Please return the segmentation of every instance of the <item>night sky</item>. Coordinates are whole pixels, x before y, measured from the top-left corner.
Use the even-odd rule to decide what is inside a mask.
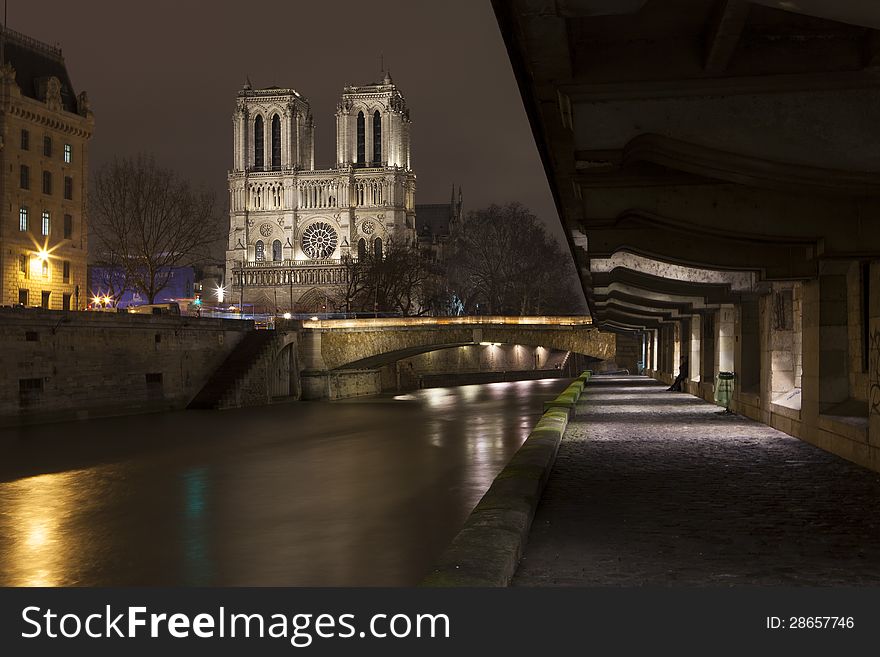
[[[316,123],[316,168],[329,168],[335,163],[335,105],[345,84],[364,84],[380,79],[380,55],[407,99],[413,121],[413,165],[418,178],[417,203],[448,202],[452,182],[463,187],[465,210],[516,200],[531,208],[558,237],[561,229],[510,65],[488,0],[389,0],[316,2],[268,0],[259,3],[90,0],[8,0],[8,27],[43,41],[61,45],[75,91],[87,90],[97,120],[91,146],[91,170],[116,156],[144,151],[193,180],[216,190],[221,207],[226,208],[226,173],[232,158],[232,115],[236,94],[248,75],[255,87],[275,85],[294,88],[309,98]]]

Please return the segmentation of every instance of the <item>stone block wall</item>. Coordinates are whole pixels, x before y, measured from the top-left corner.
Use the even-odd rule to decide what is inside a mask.
[[[201,388],[253,324],[245,321],[89,312],[72,312],[2,309],[0,316],[0,423],[5,425],[183,408]]]

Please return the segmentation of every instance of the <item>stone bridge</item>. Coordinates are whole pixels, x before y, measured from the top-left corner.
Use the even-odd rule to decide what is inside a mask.
[[[419,317],[342,320],[315,320],[303,322],[299,335],[298,353],[303,399],[333,398],[378,392],[378,369],[402,359],[430,351],[474,344],[516,344],[572,352],[603,360],[614,358],[616,342],[614,334],[601,332],[593,326],[590,318],[537,316],[529,317],[480,316],[476,317]]]

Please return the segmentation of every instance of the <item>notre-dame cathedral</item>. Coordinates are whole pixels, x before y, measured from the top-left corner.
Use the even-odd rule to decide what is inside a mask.
[[[230,228],[226,264],[227,301],[247,310],[309,312],[332,310],[336,288],[344,282],[346,258],[362,258],[369,251],[381,255],[384,244],[415,240],[415,176],[411,167],[410,119],[405,100],[388,73],[380,83],[345,87],[336,112],[336,163],[333,169],[315,169],[314,124],[308,100],[295,90],[272,87],[254,90],[248,82],[239,92],[234,117],[234,164],[228,178],[230,195]]]

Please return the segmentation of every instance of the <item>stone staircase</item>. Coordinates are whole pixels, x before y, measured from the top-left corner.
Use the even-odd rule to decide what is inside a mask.
[[[274,346],[277,340],[276,330],[252,330],[247,334],[210,378],[201,390],[188,405],[188,409],[222,409],[267,403],[269,395],[267,385],[267,368],[271,366],[275,351]]]

